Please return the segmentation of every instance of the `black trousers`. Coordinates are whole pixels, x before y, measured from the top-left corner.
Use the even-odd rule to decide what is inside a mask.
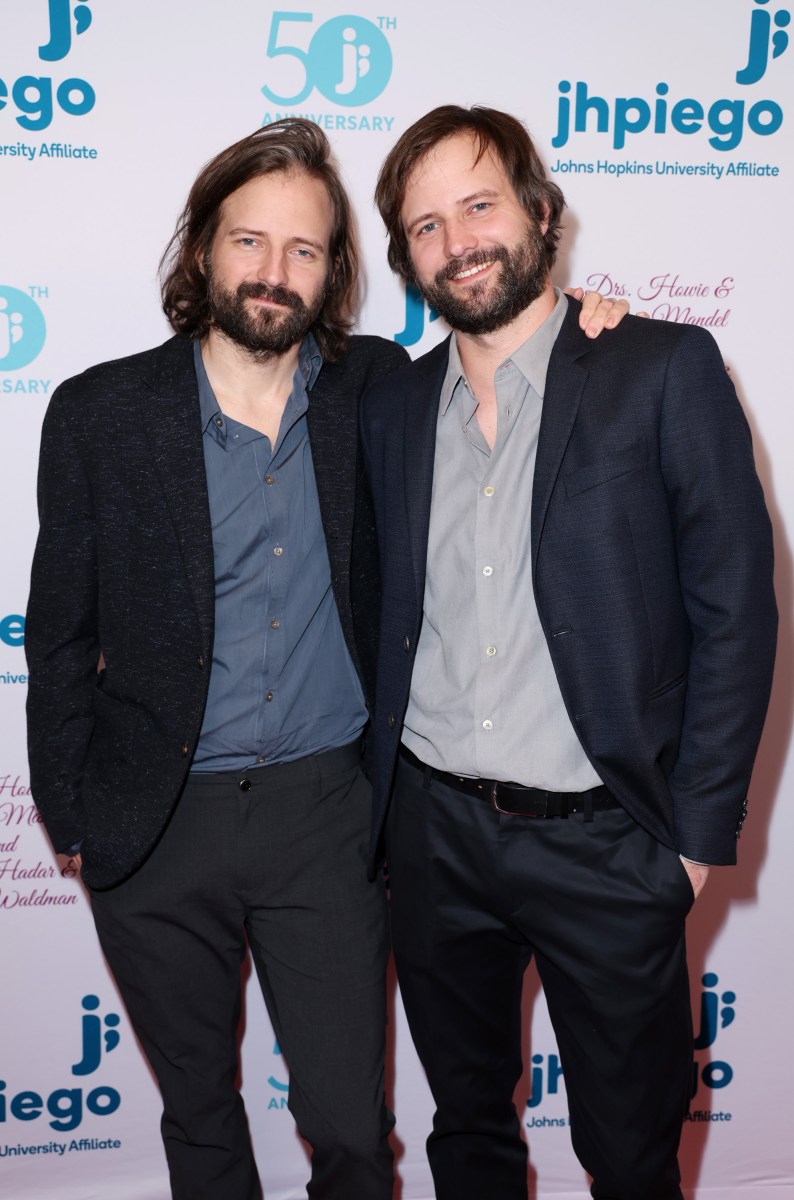
[[[521,1074],[521,995],[524,972],[533,954],[545,993],[565,1075],[574,1150],[593,1180],[592,1195],[600,1200],[680,1200],[677,1148],[687,1107],[692,1057],[692,1034],[684,935],[685,917],[694,899],[689,879],[676,853],[655,841],[621,809],[595,813],[590,823],[580,815],[548,820],[497,815],[486,802],[451,789],[401,760],[387,826],[393,944],[400,987],[411,1031],[437,1106],[427,1150],[438,1200],[527,1200],[526,1150],[512,1096]]]
[[[290,1073],[289,1107],[313,1154],[308,1196],[331,1200],[391,1200],[392,1154],[387,1138],[394,1121],[385,1106],[384,1075],[388,933],[383,885],[365,879],[371,791],[361,772],[356,746],[249,772],[250,790],[240,790],[240,774],[192,776],[160,843],[142,867],[121,886],[92,893],[92,907],[101,944],[162,1092],[162,1130],[175,1200],[258,1200],[261,1192],[242,1100],[235,1086],[238,1063],[236,1036],[241,1007],[240,970],[248,942],[267,1007]]]

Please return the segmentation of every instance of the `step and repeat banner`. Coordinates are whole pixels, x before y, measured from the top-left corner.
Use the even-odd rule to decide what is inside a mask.
[[[41,417],[57,383],[93,363],[153,346],[170,333],[159,310],[156,267],[196,171],[218,150],[261,125],[291,114],[310,118],[329,133],[357,210],[368,276],[360,329],[396,339],[418,355],[445,335],[441,321],[388,273],[384,235],[370,199],[379,163],[400,132],[422,113],[440,103],[487,103],[524,118],[570,207],[556,281],[625,297],[656,319],[702,324],[715,335],[748,414],[777,540],[781,649],[772,706],[755,775],[738,869],[717,870],[689,921],[696,1054],[682,1156],[688,1197],[736,1200],[794,1197],[790,931],[794,889],[794,766],[788,752],[792,705],[791,557],[785,529],[794,520],[790,380],[794,110],[790,11],[775,0],[613,0],[439,5],[319,0],[306,8],[277,10],[259,0],[5,1],[0,4],[0,470],[2,541],[0,599],[0,1191],[16,1200],[164,1200],[169,1194],[159,1134],[159,1097],[98,949],[86,898],[71,861],[54,858],[32,803],[25,754],[24,612],[35,527],[35,478]],[[526,991],[526,1071],[515,1096],[529,1142],[537,1197],[586,1197],[588,1184],[570,1149],[564,1079],[538,984],[530,971]],[[248,980],[241,1081],[268,1200],[304,1197],[308,1163],[286,1107],[288,1077],[254,980]],[[397,1120],[402,1200],[429,1200],[433,1191],[423,1152],[433,1107],[393,988],[389,1083]]]

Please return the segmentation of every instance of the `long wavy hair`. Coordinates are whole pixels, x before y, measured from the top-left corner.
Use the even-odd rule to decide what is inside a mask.
[[[306,174],[324,183],[332,206],[333,218],[329,250],[331,266],[324,306],[312,329],[325,360],[335,361],[344,350],[358,310],[360,258],[351,207],[336,166],[331,159],[330,143],[320,128],[306,119],[290,118],[265,126],[221,152],[204,166],[191,189],[173,235],[160,261],[162,307],[174,331],[193,338],[204,337],[211,324],[206,277],[200,269],[217,229],[224,200],[252,179],[273,173]]]
[[[561,218],[565,202],[560,188],[549,180],[525,126],[516,118],[504,112],[482,106],[467,108],[455,105],[445,105],[432,110],[404,132],[387,156],[380,171],[375,192],[375,199],[389,237],[388,262],[393,271],[409,283],[415,282],[406,233],[401,220],[401,212],[409,179],[414,169],[435,146],[459,133],[472,133],[477,145],[477,163],[489,150],[502,166],[522,207],[538,223],[548,219],[548,227],[543,239],[549,268],[554,263],[561,231]]]

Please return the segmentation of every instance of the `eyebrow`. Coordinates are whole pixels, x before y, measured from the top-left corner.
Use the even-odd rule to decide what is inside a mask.
[[[229,230],[226,236],[230,237],[244,235],[244,236],[267,237],[266,231],[244,227],[236,227]],[[298,235],[293,235],[290,239],[291,242],[306,245],[316,249],[320,252],[326,254],[326,247],[320,242],[310,237]]]
[[[481,199],[498,197],[501,193],[493,189],[481,189],[476,192],[461,198],[456,202],[458,206],[463,207],[473,202]],[[411,233],[416,226],[437,216],[434,211],[429,211],[414,219],[406,228],[406,233]]]

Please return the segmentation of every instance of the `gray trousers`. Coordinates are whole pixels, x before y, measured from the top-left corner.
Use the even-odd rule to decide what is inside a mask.
[[[387,1140],[393,1121],[384,1097],[385,981],[388,941],[383,882],[368,883],[365,868],[371,798],[356,745],[294,762],[242,772],[192,776],[160,843],[140,869],[119,886],[90,894],[100,942],[162,1092],[162,1130],[175,1200],[256,1200],[262,1196],[243,1104],[235,1083],[238,1072],[237,1030],[241,1007],[240,971],[248,943],[271,1020],[289,1071],[289,1107],[313,1154],[308,1195],[323,1200],[391,1200],[392,1154]]]

